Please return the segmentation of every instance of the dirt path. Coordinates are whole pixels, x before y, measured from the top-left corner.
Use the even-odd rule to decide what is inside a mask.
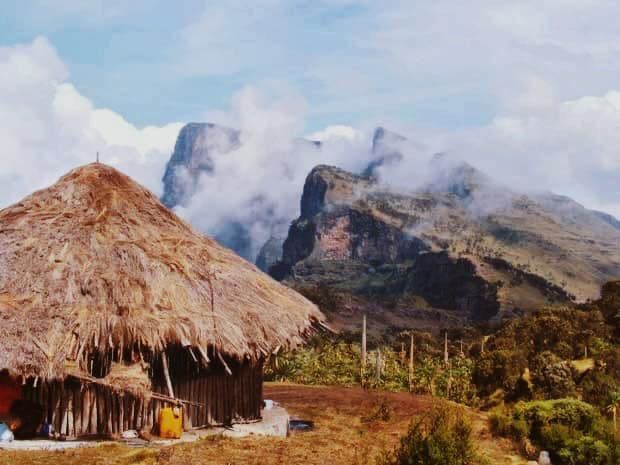
[[[473,411],[472,418],[474,429],[474,434],[480,449],[493,463],[511,465],[527,465],[527,461],[517,454],[510,440],[493,437],[489,429],[487,416],[481,412]]]
[[[413,396],[407,393],[391,393],[379,391],[365,391],[358,388],[320,387],[278,384],[266,384],[264,394],[265,398],[274,400],[285,406],[292,416],[314,421],[315,431],[293,434],[288,438],[256,438],[231,439],[215,437],[188,444],[180,444],[169,447],[132,449],[122,445],[117,445],[63,452],[16,452],[0,451],[0,464],[25,465],[44,463],[61,463],[65,465],[154,465],[158,464],[183,465],[189,464],[198,465],[216,464],[225,465],[283,465],[287,464],[304,465],[372,465],[382,450],[393,448],[412,420],[431,406],[432,399],[424,396]],[[486,422],[482,413],[475,416],[476,433],[480,441],[481,449],[489,455],[494,465],[514,465],[522,463],[511,460],[510,446],[492,438],[486,429]],[[389,407],[390,414],[388,419],[371,419],[382,405]]]

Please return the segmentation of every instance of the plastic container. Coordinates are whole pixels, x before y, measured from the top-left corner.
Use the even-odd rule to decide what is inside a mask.
[[[165,407],[160,410],[159,419],[159,435],[161,438],[174,439],[178,439],[182,436],[183,429],[182,410],[177,407]]]
[[[12,442],[14,439],[14,435],[8,425],[4,423],[0,423],[0,442]]]

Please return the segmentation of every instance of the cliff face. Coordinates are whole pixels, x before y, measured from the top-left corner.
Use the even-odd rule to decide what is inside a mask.
[[[568,204],[553,197],[531,198],[493,184],[485,175],[469,165],[435,157],[433,180],[426,189],[413,193],[394,192],[371,177],[355,175],[334,167],[318,166],[308,175],[302,194],[300,217],[293,222],[283,246],[281,259],[270,268],[271,275],[306,293],[326,292],[338,298],[338,308],[330,311],[332,318],[344,327],[359,323],[353,316],[364,311],[387,327],[458,324],[464,320],[487,320],[494,317],[527,311],[551,303],[595,298],[602,283],[620,274],[620,232],[610,222],[573,201]]]
[[[164,191],[161,201],[170,208],[187,203],[195,191],[199,176],[203,173],[210,173],[213,169],[213,152],[226,153],[238,147],[239,143],[239,132],[233,129],[218,126],[211,123],[189,123],[182,128],[177,138],[174,151],[168,161],[163,179]]]
[[[268,272],[268,270],[282,258],[282,251],[284,238],[271,236],[258,252],[256,260],[256,266],[264,272]]]
[[[374,132],[372,142],[372,149],[373,159],[362,173],[362,176],[369,178],[376,178],[378,169],[382,166],[388,165],[400,162],[403,157],[401,152],[402,146],[408,139],[394,132],[392,132],[382,127],[377,127]]]
[[[214,157],[224,155],[238,148],[240,144],[240,135],[239,131],[209,123],[189,123],[182,128],[177,138],[174,151],[168,161],[163,179],[164,191],[161,200],[169,208],[187,205],[196,191],[200,177],[211,173],[214,169]],[[214,234],[218,241],[246,258],[250,258],[252,254],[250,236],[245,226],[236,222],[232,222],[222,226],[222,230]]]

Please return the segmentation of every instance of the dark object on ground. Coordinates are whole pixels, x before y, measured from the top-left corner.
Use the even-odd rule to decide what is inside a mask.
[[[313,421],[301,420],[290,420],[289,423],[289,427],[290,431],[299,431],[301,432],[310,431],[314,429],[314,423]]]

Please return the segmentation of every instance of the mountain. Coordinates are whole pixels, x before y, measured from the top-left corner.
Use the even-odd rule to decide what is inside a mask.
[[[264,245],[260,249],[256,259],[256,266],[263,271],[266,272],[282,258],[282,249],[285,238],[271,236]]]
[[[200,197],[194,197],[199,186],[210,182],[210,178],[221,174],[216,172],[219,161],[241,148],[243,141],[239,130],[210,123],[188,123],[181,129],[177,138],[174,150],[167,164],[163,180],[164,190],[161,200],[168,208],[185,207],[192,203],[192,208],[198,215],[201,207],[197,202]],[[213,229],[205,231],[215,237],[218,241],[248,260],[260,259],[267,268],[275,260],[279,259],[281,254],[276,251],[274,258],[270,257],[269,247],[274,248],[272,243],[260,254],[261,243],[257,243],[256,231],[260,230],[268,235],[283,236],[293,215],[276,214],[272,205],[264,202],[262,191],[258,191],[246,206],[249,213],[241,219],[232,211],[229,219],[210,225]],[[301,153],[307,154],[321,150],[322,142],[292,137],[290,146],[291,156]],[[265,184],[265,190],[271,188]]]
[[[382,166],[400,162],[403,158],[402,149],[402,145],[407,142],[407,138],[397,133],[388,130],[382,127],[377,127],[373,133],[372,146],[372,150],[373,160],[367,166],[361,174],[365,177],[374,178],[378,176],[378,169]]]
[[[459,325],[464,320],[483,321],[528,311],[547,304],[597,298],[601,284],[620,275],[620,230],[597,212],[589,210],[568,198],[552,194],[524,195],[497,184],[473,166],[439,154],[430,163],[431,178],[425,188],[412,192],[395,191],[372,177],[356,175],[332,166],[318,166],[307,176],[301,200],[301,214],[292,224],[283,246],[282,258],[269,269],[271,274],[322,304],[336,326],[355,326],[362,310],[377,324],[390,328],[417,326]]]
[[[167,164],[163,179],[164,191],[161,201],[169,208],[187,205],[196,191],[200,177],[212,173],[214,169],[214,156],[225,154],[237,149],[240,145],[240,131],[210,123],[188,123],[181,130],[177,138],[174,150]],[[252,252],[250,235],[245,226],[237,222],[232,222],[223,226],[220,231],[214,232],[215,239],[245,258],[251,258]]]
[[[617,229],[620,229],[620,220],[609,214],[604,212],[593,210],[592,209],[592,213],[598,217],[600,219]]]
[[[177,138],[174,150],[167,164],[163,179],[164,191],[161,201],[170,208],[187,203],[195,192],[200,174],[213,172],[214,162],[212,157],[214,153],[226,153],[236,149],[240,143],[239,138],[240,134],[237,130],[208,123],[188,123],[181,130]]]

